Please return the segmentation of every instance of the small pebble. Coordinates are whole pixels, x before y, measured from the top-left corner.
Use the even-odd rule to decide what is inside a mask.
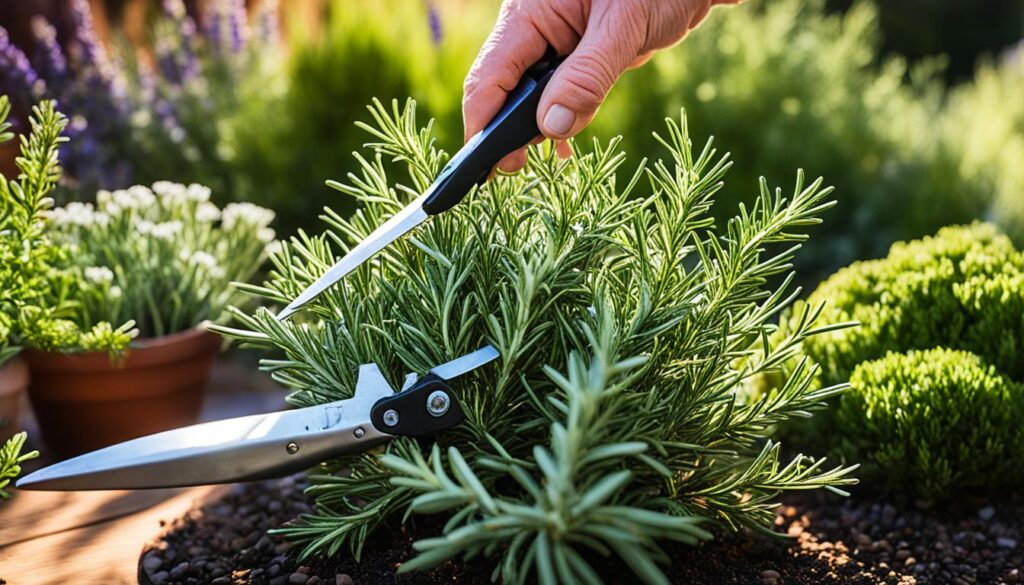
[[[335,578],[335,585],[354,585],[354,581],[353,581],[352,577],[347,574],[338,574]]]
[[[162,585],[168,582],[170,578],[168,571],[160,571],[150,576],[153,585]]]
[[[287,583],[290,585],[305,585],[309,579],[309,576],[303,573],[292,573],[288,578]]]
[[[995,515],[995,509],[991,506],[987,506],[978,510],[978,517],[983,521],[988,521],[992,519]]]
[[[1016,539],[1008,537],[999,537],[996,541],[997,546],[1001,548],[1008,549],[1012,549],[1016,548],[1018,543]]]
[[[150,551],[143,557],[142,566],[146,573],[151,576],[159,570],[162,565],[161,559],[157,557],[156,553],[154,551]]]
[[[171,579],[177,580],[184,576],[188,572],[190,565],[188,562],[182,562],[174,567],[170,572],[169,575]]]

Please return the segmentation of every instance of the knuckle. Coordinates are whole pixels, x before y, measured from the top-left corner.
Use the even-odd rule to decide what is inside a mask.
[[[608,57],[598,49],[580,54],[575,59],[565,79],[567,84],[571,86],[585,104],[589,107],[595,107],[599,105],[618,77],[614,67],[610,63]]]

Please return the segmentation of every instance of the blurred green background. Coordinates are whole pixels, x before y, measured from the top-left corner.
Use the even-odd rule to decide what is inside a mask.
[[[631,161],[661,156],[651,131],[686,107],[695,137],[714,135],[720,148],[731,151],[736,164],[717,204],[720,217],[732,216],[736,204],[756,196],[758,176],[786,189],[800,167],[836,186],[839,203],[799,258],[804,280],[815,280],[856,258],[880,257],[891,242],[933,233],[941,226],[980,218],[997,222],[1020,243],[1024,229],[1024,0],[870,2],[839,0],[753,0],[737,7],[719,7],[685,42],[624,76],[583,140],[621,135]],[[66,164],[70,175],[61,197],[88,200],[97,190],[163,179],[208,184],[220,201],[247,200],[275,209],[282,235],[300,228],[320,231],[317,217],[324,205],[350,211],[352,203],[323,185],[325,180],[343,178],[354,166],[352,154],[367,138],[353,123],[366,118],[369,99],[417,99],[422,121],[434,118],[434,136],[450,151],[461,145],[461,81],[497,14],[498,2],[458,0],[292,0],[279,5],[270,1],[30,0],[0,9],[0,23],[46,85],[23,85],[21,107],[38,97],[53,96],[81,127]],[[49,71],[47,38],[38,15],[53,24],[55,42],[65,51],[66,71]],[[110,67],[95,64],[82,33],[82,11],[91,13],[93,29]],[[0,92],[18,94],[17,76],[0,74]]]

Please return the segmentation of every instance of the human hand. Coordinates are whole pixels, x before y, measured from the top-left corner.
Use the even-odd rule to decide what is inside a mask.
[[[477,57],[465,81],[463,111],[466,140],[484,128],[495,115],[527,69],[542,57],[548,46],[554,47],[559,55],[569,55],[556,71],[541,97],[537,114],[537,124],[544,136],[556,141],[559,155],[566,157],[572,154],[566,139],[578,133],[591,121],[613,85],[625,70],[643,64],[657,51],[674,45],[705,18],[714,3],[735,3],[741,0],[505,0],[494,28]],[[511,173],[522,168],[526,161],[525,148],[504,157],[497,167]]]

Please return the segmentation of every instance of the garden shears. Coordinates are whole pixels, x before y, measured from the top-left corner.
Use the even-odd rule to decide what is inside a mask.
[[[278,477],[301,471],[333,457],[362,452],[399,436],[421,437],[454,427],[464,421],[464,413],[448,382],[499,358],[499,352],[490,345],[431,369],[426,375],[408,374],[400,391],[395,393],[376,363],[360,365],[353,398],[299,409],[228,419],[180,428],[120,443],[46,467],[22,478],[16,485],[20,489],[57,491],[162,488],[245,481]]]
[[[541,133],[535,120],[540,98],[561,60],[553,49],[549,49],[543,58],[529,69],[510,93],[500,111],[485,128],[470,139],[451,159],[428,189],[420,196],[370,234],[276,315],[280,321],[286,319],[390,244],[432,216],[446,211],[459,203],[476,186],[484,182],[493,168],[504,156],[525,146]]]

